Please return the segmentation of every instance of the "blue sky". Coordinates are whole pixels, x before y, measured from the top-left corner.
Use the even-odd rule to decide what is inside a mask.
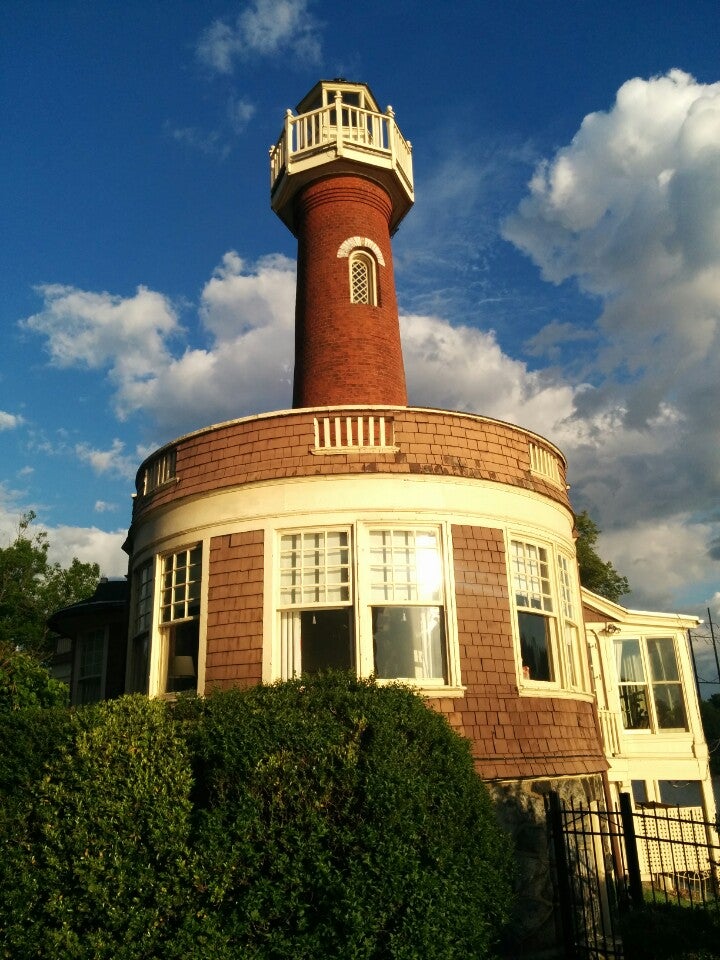
[[[575,506],[589,509],[603,530],[601,549],[632,581],[629,606],[720,615],[720,324],[720,80],[717,3],[487,2],[329,4],[323,0],[144,3],[5,0],[0,41],[0,181],[4,228],[0,233],[0,540],[10,539],[20,513],[32,508],[48,531],[58,559],[98,560],[108,576],[126,572],[120,545],[129,522],[134,473],[143,455],[174,436],[213,422],[289,405],[295,241],[269,208],[268,148],[280,132],[283,116],[321,77],[367,81],[382,105],[393,104],[401,130],[413,142],[417,201],[393,242],[411,403],[469,410],[522,423],[555,440],[568,455]]]

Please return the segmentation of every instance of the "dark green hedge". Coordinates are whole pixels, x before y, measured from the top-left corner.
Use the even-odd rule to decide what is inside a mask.
[[[235,958],[444,960],[488,957],[508,912],[510,857],[507,841],[497,827],[485,789],[474,773],[467,743],[409,690],[336,677],[323,677],[167,704],[135,696],[77,711],[16,711],[0,749],[0,842],[0,942],[6,957],[78,958],[220,960]],[[22,755],[7,741],[24,744]]]

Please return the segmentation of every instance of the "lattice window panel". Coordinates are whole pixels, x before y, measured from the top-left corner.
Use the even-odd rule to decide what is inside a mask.
[[[711,868],[702,808],[673,808],[666,817],[663,810],[637,812],[635,816],[641,871],[654,875],[666,874],[705,873]]]
[[[351,302],[361,304],[371,304],[371,287],[370,270],[369,265],[365,259],[357,257],[352,260],[351,267]]]

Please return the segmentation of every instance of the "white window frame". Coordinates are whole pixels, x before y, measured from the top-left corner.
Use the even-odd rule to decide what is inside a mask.
[[[190,636],[190,647],[195,648],[191,654],[174,655],[175,660],[182,657],[184,666],[189,658],[193,659],[194,686],[189,683],[190,673],[181,676],[189,682],[181,687],[183,692],[194,692],[198,690],[201,670],[201,616],[203,605],[203,586],[204,552],[203,543],[194,543],[166,553],[159,557],[157,600],[159,642],[153,644],[159,655],[151,654],[156,663],[156,681],[158,693],[162,696],[174,697],[180,690],[169,690],[171,673],[169,663],[176,637],[175,633],[195,633],[196,637]],[[187,570],[189,575],[177,575],[181,570]],[[198,573],[196,577],[190,576],[194,570]]]
[[[657,735],[686,733],[690,731],[690,720],[687,700],[684,689],[681,661],[678,651],[677,636],[670,633],[661,634],[640,634],[615,638],[612,648],[617,680],[617,697],[621,728],[624,734],[637,735]],[[681,698],[685,722],[683,726],[662,726],[659,721],[656,688],[670,686],[677,688]],[[625,712],[623,708],[623,690],[629,690],[634,687],[644,690],[648,726],[625,726]],[[649,646],[660,641],[670,642],[672,648],[677,679],[669,680],[663,677],[655,680]],[[633,680],[622,680],[619,667],[618,650],[622,650],[622,645],[633,643],[638,645],[639,660],[643,675],[641,679]]]
[[[376,259],[370,251],[362,248],[357,248],[351,252],[348,258],[348,270],[350,299],[350,303],[370,306],[378,306],[378,287]],[[357,296],[356,288],[355,265],[362,265],[365,272],[365,284],[367,293],[365,299]]]
[[[273,615],[274,632],[273,655],[274,666],[272,673],[275,678],[286,679],[302,671],[299,638],[287,628],[287,613],[294,607],[299,610],[349,608],[354,647],[354,671],[361,677],[375,676],[375,665],[373,643],[373,606],[439,607],[443,621],[441,634],[444,650],[446,678],[418,676],[385,678],[376,678],[379,684],[402,682],[431,694],[451,696],[461,694],[459,653],[451,567],[450,537],[446,524],[400,523],[396,520],[364,521],[342,525],[317,523],[311,526],[276,530],[274,536],[274,554],[279,560],[274,566]],[[423,595],[407,601],[382,602],[373,594],[371,585],[372,547],[373,534],[389,530],[411,532],[416,534],[431,533],[436,536],[441,568],[441,582],[437,599],[431,605]],[[282,574],[283,538],[305,534],[317,534],[325,532],[346,532],[349,552],[347,599],[339,600],[318,596],[294,605],[288,601]]]
[[[507,537],[507,563],[519,689],[536,694],[546,692],[554,694],[561,691],[589,694],[587,666],[584,655],[584,631],[580,613],[579,578],[575,559],[560,545],[525,531],[509,530]],[[549,662],[552,672],[550,679],[533,677],[531,666],[523,662],[520,620],[521,613],[535,615],[544,619]]]

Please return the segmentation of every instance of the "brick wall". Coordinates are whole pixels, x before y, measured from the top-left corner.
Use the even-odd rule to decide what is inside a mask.
[[[440,699],[432,705],[446,714],[452,725],[471,740],[478,772],[486,779],[521,778],[574,775],[599,772],[607,767],[599,740],[592,703],[564,698],[522,696],[518,693],[504,546],[501,530],[456,525],[452,531],[458,625],[462,677],[467,689],[463,700]]]
[[[344,404],[407,404],[407,396],[401,347],[389,228],[392,205],[387,193],[375,183],[360,176],[337,176],[313,182],[296,198],[295,219],[298,241],[298,265],[296,303],[296,342],[293,407],[305,407]],[[338,249],[345,240],[356,236],[369,238],[379,247],[385,264],[377,263],[378,304],[374,306],[350,302],[349,265],[347,257],[338,257]]]
[[[263,532],[259,530],[216,537],[211,540],[210,549],[207,628],[206,688],[253,685],[262,681],[263,620],[263,569],[264,563]]]

